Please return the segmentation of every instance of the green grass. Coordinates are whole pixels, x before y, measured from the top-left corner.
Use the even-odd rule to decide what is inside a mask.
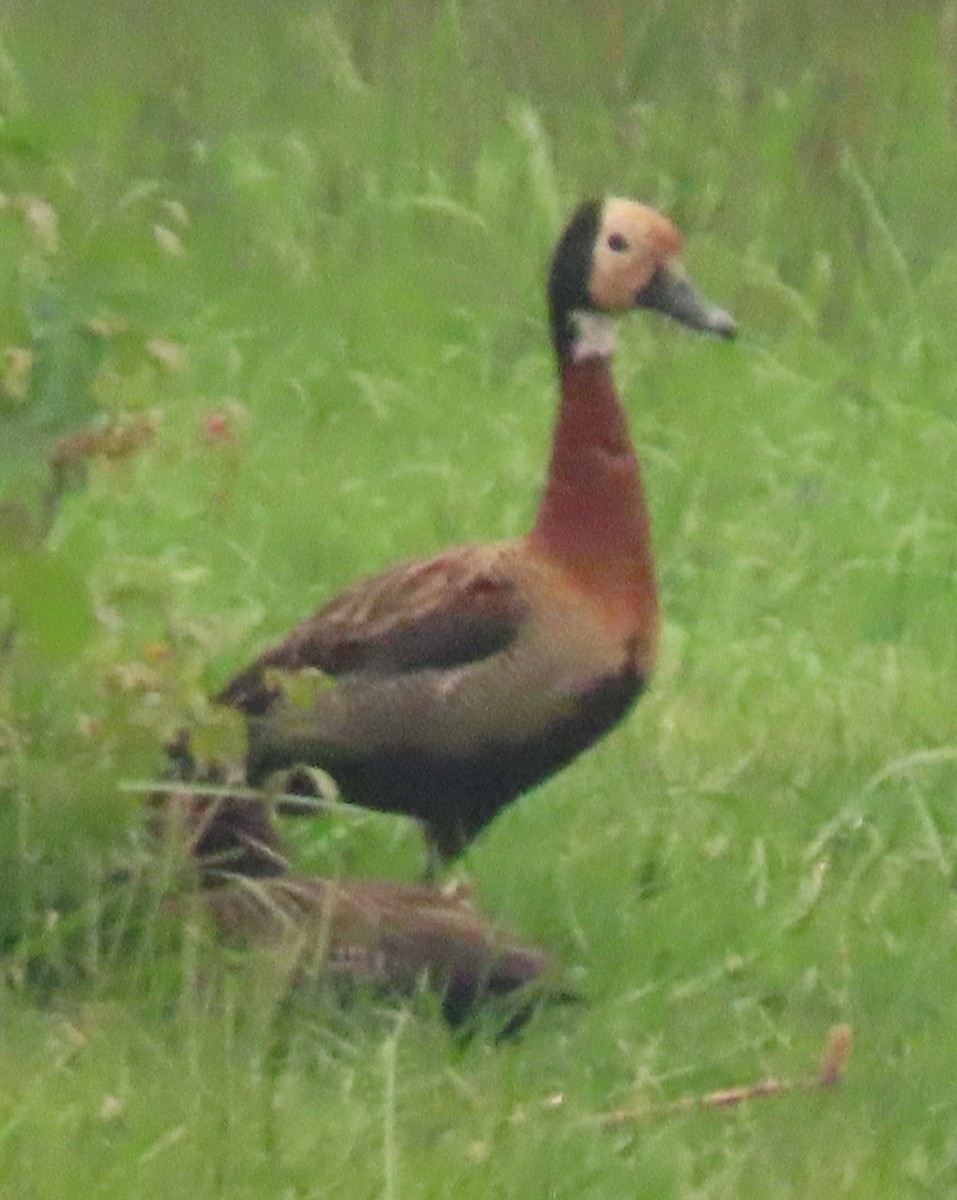
[[[125,4],[100,0],[90,6],[7,4],[0,18],[0,706],[0,1197],[473,1197],[929,1197],[957,1191],[954,877],[957,858],[957,419],[957,267],[950,200],[957,184],[954,6],[715,3],[536,5],[427,3]],[[697,340],[650,318],[627,323],[617,366],[651,491],[667,625],[661,672],[635,715],[593,753],[501,816],[466,860],[484,909],[555,951],[589,1003],[541,1013],[516,1044],[454,1043],[427,1003],[406,1012],[295,997],[163,911],[154,883],[111,885],[110,872],[138,857],[139,797],[123,786],[161,771],[160,744],[239,664],[344,583],[401,555],[522,530],[532,515],[545,464],[555,391],[540,290],[556,228],[584,194],[633,193],[668,210],[687,233],[687,262],[704,292],[736,313],[743,335],[733,347]],[[605,1131],[587,1118],[610,1108],[810,1071],[834,1022],[854,1025],[855,1053],[843,1088]],[[303,869],[416,876],[422,860],[418,833],[400,822],[362,813],[290,832]],[[52,503],[50,457],[60,438],[99,420],[141,429],[134,453],[72,465]]]

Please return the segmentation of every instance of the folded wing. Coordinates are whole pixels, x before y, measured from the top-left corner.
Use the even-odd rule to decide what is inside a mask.
[[[309,669],[334,677],[357,674],[400,675],[428,669],[450,669],[478,662],[507,648],[515,638],[528,607],[515,580],[501,566],[501,554],[495,546],[461,547],[430,559],[400,563],[388,571],[353,585],[295,628],[285,641],[268,651],[229,683],[216,699],[250,715],[264,715],[280,697],[283,690],[271,672],[293,673]]]

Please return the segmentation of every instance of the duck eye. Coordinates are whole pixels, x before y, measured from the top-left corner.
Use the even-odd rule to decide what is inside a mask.
[[[627,239],[621,234],[616,232],[609,235],[607,242],[608,247],[613,251],[619,253],[626,251],[630,247]]]

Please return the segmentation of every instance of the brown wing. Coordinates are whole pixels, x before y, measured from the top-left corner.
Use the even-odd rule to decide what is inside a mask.
[[[385,990],[406,993],[425,983],[443,992],[443,1008],[451,1024],[457,1024],[483,999],[527,988],[539,979],[546,988],[552,960],[542,949],[513,937],[469,906],[434,889],[371,879],[333,879],[288,875],[278,879],[257,880],[255,887],[214,887],[205,892],[205,902],[225,936],[280,949],[286,945],[297,954],[296,974],[300,979],[319,972],[342,982],[363,982]],[[527,1013],[525,1005],[514,1014],[519,1023]],[[565,991],[555,990],[555,999],[566,999]]]
[[[292,673],[310,667],[332,676],[353,673],[401,674],[426,669],[450,668],[481,660],[506,648],[514,640],[527,605],[503,561],[505,547],[472,546],[454,549],[433,558],[404,562],[381,574],[352,585],[314,615],[298,625],[284,642],[268,651],[230,682],[216,700],[252,714],[265,713],[280,693],[263,678],[269,667]]]

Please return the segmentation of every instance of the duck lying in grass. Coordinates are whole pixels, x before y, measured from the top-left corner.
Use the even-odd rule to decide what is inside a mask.
[[[153,834],[189,855],[205,908],[221,935],[232,941],[274,953],[292,982],[318,981],[382,995],[409,996],[423,986],[439,994],[448,1021],[456,1025],[495,998],[514,997],[507,1010],[509,1028],[522,1021],[535,1003],[549,994],[550,959],[543,951],[516,939],[479,914],[467,897],[424,885],[411,886],[387,880],[360,878],[334,879],[291,873],[282,843],[263,801],[230,795],[222,786],[210,789],[217,795],[203,795],[202,785],[153,797],[151,825]]]

